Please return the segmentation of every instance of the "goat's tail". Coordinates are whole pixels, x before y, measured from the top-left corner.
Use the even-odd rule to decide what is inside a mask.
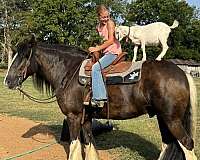
[[[174,28],[178,27],[179,23],[177,20],[174,20],[173,24],[172,25],[171,27],[170,25],[170,29],[174,29]]]

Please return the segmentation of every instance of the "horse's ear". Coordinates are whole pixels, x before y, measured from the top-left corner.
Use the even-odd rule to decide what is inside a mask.
[[[32,32],[29,43],[31,47],[35,46],[37,42],[36,39],[36,35],[33,33]]]

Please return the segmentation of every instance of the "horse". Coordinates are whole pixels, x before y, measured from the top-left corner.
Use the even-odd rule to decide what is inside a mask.
[[[146,114],[152,117],[156,115],[163,143],[163,149],[158,159],[161,160],[197,160],[194,151],[195,111],[196,101],[196,88],[191,76],[183,72],[181,69],[171,62],[163,60],[159,61],[147,61],[143,62],[141,79],[137,82],[132,84],[128,84],[108,85],[107,87],[109,102],[109,118],[115,120],[123,120],[137,117]],[[15,55],[5,77],[4,82],[9,89],[18,89],[28,77],[32,75],[35,86],[41,90],[47,89],[50,93],[54,93],[57,99],[57,102],[63,114],[66,115],[70,141],[68,159],[71,160],[99,160],[99,156],[94,144],[95,140],[92,134],[92,118],[96,118],[107,119],[108,107],[105,106],[101,109],[83,105],[83,95],[85,88],[78,81],[79,77],[78,70],[83,60],[87,57],[88,53],[80,48],[73,46],[59,45],[53,44],[53,45],[37,42],[35,36],[32,36],[19,43],[15,51]],[[82,151],[82,146],[85,146],[85,155]],[[84,138],[83,143],[81,140],[81,131]]]

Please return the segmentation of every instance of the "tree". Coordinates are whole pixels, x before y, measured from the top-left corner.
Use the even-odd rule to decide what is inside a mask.
[[[31,31],[37,34],[39,41],[45,41],[49,43],[63,43],[71,45],[76,45],[81,47],[86,48],[91,45],[91,41],[94,41],[98,36],[95,30],[95,26],[97,22],[96,11],[96,5],[104,1],[99,1],[95,0],[91,1],[85,0],[45,0],[41,1],[37,0],[32,2],[32,12],[29,19],[31,19]],[[123,3],[121,1],[118,0],[114,1],[105,1],[106,3],[110,3],[112,15],[117,19],[118,14],[122,13],[122,9],[123,5],[118,5]]]
[[[2,50],[1,59],[1,63],[6,63],[8,60],[8,67],[11,63],[12,57],[12,51],[11,47],[13,44],[11,43],[16,43],[16,42],[19,37],[20,36],[16,36],[18,33],[20,27],[22,29],[23,20],[25,17],[24,13],[26,12],[28,8],[27,5],[28,3],[24,0],[0,0],[1,4],[2,4],[0,8],[0,13],[1,17],[0,18],[0,28],[1,32],[0,32],[3,38],[1,38],[1,45],[3,49]]]
[[[31,33],[35,33],[39,41],[50,43],[62,43],[70,45],[74,45],[79,46],[83,48],[87,48],[92,45],[100,39],[98,35],[95,30],[95,26],[97,22],[96,11],[96,5],[102,3],[109,4],[113,17],[117,19],[120,16],[118,15],[123,13],[124,9],[123,8],[124,4],[123,0],[118,0],[114,1],[108,0],[103,1],[95,0],[90,1],[88,0],[42,0],[0,0],[6,4],[1,6],[0,11],[1,12],[0,25],[0,34],[3,35],[3,34],[10,35],[9,46],[14,45],[20,41],[25,36]],[[9,10],[8,14],[7,14],[9,18],[8,25],[5,25],[5,11],[7,8]],[[1,39],[3,45],[5,40]],[[4,53],[8,53],[8,51],[4,51]]]
[[[134,23],[142,25],[160,21],[172,26],[174,19],[179,20],[179,27],[173,30],[170,35],[168,43],[170,47],[167,53],[165,58],[177,58],[176,52],[180,53],[179,58],[187,59],[188,57],[200,60],[200,56],[197,53],[195,48],[198,44],[200,37],[194,36],[193,32],[198,32],[198,28],[194,26],[194,21],[195,9],[188,5],[186,1],[174,0],[147,0],[145,1],[141,0],[137,0],[127,5],[127,13],[125,17],[126,20],[125,23],[127,25]],[[157,57],[158,53],[155,56],[155,52],[161,52],[161,49],[156,49],[152,47],[148,47],[147,50],[149,57],[153,58]],[[199,19],[195,19],[195,23],[199,22]]]
[[[94,43],[99,41],[99,37],[95,30],[95,27],[97,23],[96,11],[95,11],[97,4],[107,4],[110,8],[111,13],[117,23],[121,22],[120,19],[123,19],[125,25],[131,25],[134,23],[142,25],[160,21],[164,22],[169,25],[173,24],[174,18],[178,20],[180,24],[179,27],[172,31],[169,38],[169,43],[170,48],[167,53],[166,58],[175,58],[181,56],[180,58],[189,58],[200,59],[198,54],[200,49],[199,42],[200,37],[199,34],[199,10],[191,7],[184,1],[176,0],[140,0],[132,1],[129,5],[123,0],[89,0],[32,0],[0,0],[3,5],[0,5],[0,36],[1,44],[10,43],[6,46],[14,45],[29,33],[35,33],[39,42],[40,41],[51,43],[62,43],[70,45],[75,45],[86,49]],[[153,47],[147,47],[148,57],[154,58],[156,57],[155,53],[161,52],[161,49]],[[122,42],[123,48],[126,51],[130,53],[131,58],[133,50],[133,45]],[[8,37],[5,42],[4,33]],[[7,9],[7,23],[5,17]],[[4,51],[3,53],[8,53],[8,51]]]
[[[1,6],[1,27],[3,28],[1,28],[3,32],[3,42],[1,42],[2,47],[3,49],[1,59],[1,63],[6,63],[6,57],[8,56],[8,60],[9,64],[10,64],[12,56],[11,44],[10,29],[10,20],[11,18],[9,12],[10,14],[10,8],[8,6],[8,1],[2,0],[1,1],[2,5]],[[12,4],[11,2],[10,4]],[[7,56],[6,55],[7,53]]]

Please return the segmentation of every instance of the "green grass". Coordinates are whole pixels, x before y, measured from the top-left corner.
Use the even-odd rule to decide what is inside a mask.
[[[119,130],[115,130],[111,132],[101,135],[96,138],[97,144],[97,146],[101,146],[99,148],[105,149],[109,149],[109,151],[113,153],[118,155],[119,158],[120,156],[120,160],[131,160],[135,159],[140,160],[154,160],[159,156],[161,143],[161,139],[156,120],[154,118],[150,119],[146,116],[142,116],[142,117],[129,120],[121,121],[113,121],[114,125],[116,125]]]
[[[40,121],[44,122],[50,126],[51,127],[55,128],[55,126],[58,126],[56,131],[57,133],[60,132],[61,125],[63,120],[64,116],[61,112],[56,102],[48,104],[44,104],[38,103],[31,101],[27,98],[22,96],[19,91],[14,90],[10,90],[6,87],[3,85],[3,81],[5,73],[5,71],[0,70],[0,114],[6,114],[12,116],[17,116],[27,118],[34,121]],[[24,82],[23,87],[26,91],[35,97],[40,98],[46,98],[46,95],[41,94],[36,90],[33,88],[32,81],[33,80],[29,79]]]
[[[132,159],[141,160],[153,160],[157,159],[160,152],[161,142],[161,137],[158,128],[157,122],[155,118],[150,118],[146,115],[141,117],[123,121],[112,121],[119,130],[115,130],[111,132],[105,133],[96,137],[96,142],[98,149],[106,149],[116,157],[116,160],[134,160]],[[21,95],[16,91],[10,90],[3,86],[3,80],[5,73],[5,71],[0,70],[0,114],[6,114],[11,116],[15,116],[24,117],[34,121],[41,121],[47,125],[59,136],[61,129],[62,125],[62,121],[64,117],[59,108],[57,103],[45,104],[39,104],[31,101],[26,98],[23,100]],[[29,79],[24,83],[23,88],[36,97],[44,98],[45,96],[41,94],[33,88],[31,79]],[[195,152],[199,160],[200,158],[200,138],[197,136],[196,143],[196,148]],[[198,110],[200,110],[199,106],[197,110],[198,111],[197,135],[198,135],[200,135],[200,113]],[[200,93],[200,80],[195,80],[198,90],[198,96]],[[200,101],[199,95],[197,100]]]

